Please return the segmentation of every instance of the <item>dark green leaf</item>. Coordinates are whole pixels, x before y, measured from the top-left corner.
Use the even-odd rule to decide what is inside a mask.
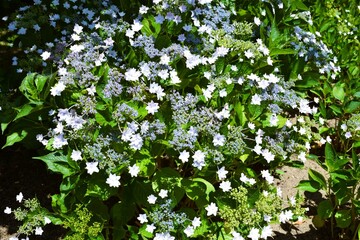
[[[352,221],[351,220],[351,214],[350,210],[340,210],[336,212],[335,216],[336,222],[336,226],[341,228],[345,228],[349,227]]]
[[[327,184],[326,180],[322,174],[314,170],[310,169],[309,169],[308,173],[309,175],[309,179],[315,181],[319,183],[322,188],[322,189],[326,190],[327,188]]]
[[[323,200],[323,201],[319,203],[317,210],[318,216],[320,216],[323,220],[327,219],[331,217],[333,213],[333,207],[330,200],[326,199],[328,200]]]

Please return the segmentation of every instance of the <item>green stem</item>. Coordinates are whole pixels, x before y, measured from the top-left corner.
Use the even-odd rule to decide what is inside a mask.
[[[352,240],[356,240],[356,236],[358,235],[358,231],[360,231],[360,223],[359,223],[354,233]]]

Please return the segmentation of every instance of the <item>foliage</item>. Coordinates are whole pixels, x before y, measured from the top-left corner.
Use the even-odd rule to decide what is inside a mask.
[[[352,0],[348,11],[331,1],[304,2],[300,0],[278,1],[175,1],[88,1],[60,3],[56,1],[34,1],[34,5],[23,7],[9,18],[8,32],[13,32],[13,44],[21,47],[26,56],[17,56],[13,61],[19,72],[29,71],[19,87],[21,96],[3,101],[6,116],[1,118],[1,130],[7,137],[4,147],[37,140],[47,152],[35,158],[44,162],[50,170],[63,176],[59,193],[52,196],[52,211],[36,206],[41,216],[70,230],[64,239],[162,239],[207,238],[216,239],[269,238],[272,233],[270,224],[300,219],[305,212],[300,206],[302,198],[299,194],[291,198],[289,206],[281,197],[281,191],[274,183],[278,168],[285,165],[302,166],[310,153],[329,174],[328,178],[313,170],[309,170],[309,179],[299,183],[299,189],[313,192],[324,189],[328,198],[319,204],[316,220],[318,228],[329,219],[332,226],[347,229],[350,236],[359,233],[358,169],[359,127],[359,70],[357,28],[359,24],[359,8]],[[18,234],[41,234],[43,223],[30,211],[18,209],[13,212],[29,229]],[[320,154],[318,148],[325,145],[325,155]]]

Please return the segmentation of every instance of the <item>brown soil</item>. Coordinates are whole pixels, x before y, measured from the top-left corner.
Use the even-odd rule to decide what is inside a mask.
[[[312,222],[312,218],[316,215],[316,205],[323,200],[323,193],[319,192],[315,193],[310,193],[306,192],[305,194],[302,192],[305,196],[305,202],[303,206],[304,207],[309,209],[306,214],[308,216],[300,223],[292,224],[288,224],[274,225],[273,228],[275,234],[273,238],[277,240],[288,240],[292,239],[309,240],[324,240],[331,239],[330,230],[323,228],[317,229]],[[311,160],[309,160],[304,164],[304,168],[300,169],[286,166],[281,170],[285,172],[281,177],[281,179],[278,179],[276,183],[281,188],[283,193],[282,195],[283,199],[288,199],[291,197],[296,195],[297,191],[296,187],[301,180],[308,179],[308,170],[311,169],[315,170],[321,173],[325,176],[327,175],[327,172],[321,168],[318,164]]]

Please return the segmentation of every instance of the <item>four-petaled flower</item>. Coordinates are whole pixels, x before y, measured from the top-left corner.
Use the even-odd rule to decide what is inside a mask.
[[[98,162],[87,162],[86,165],[86,167],[88,174],[92,175],[95,172],[99,172],[99,170],[97,166],[98,166]]]

